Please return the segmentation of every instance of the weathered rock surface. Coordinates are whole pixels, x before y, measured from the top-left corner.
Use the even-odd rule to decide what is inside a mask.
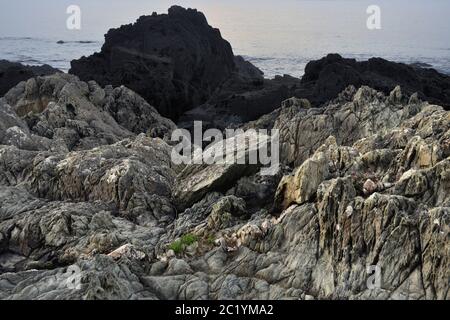
[[[177,176],[177,184],[174,189],[174,199],[179,209],[183,210],[190,207],[197,202],[208,193],[215,191],[224,192],[233,187],[240,178],[255,174],[260,170],[261,164],[257,161],[258,153],[265,147],[270,145],[270,136],[254,131],[252,132],[244,132],[209,146],[202,153],[194,155],[191,162],[185,166]]]
[[[25,81],[33,77],[40,76],[49,75],[60,72],[59,70],[52,67],[48,65],[36,66],[31,66],[25,65],[18,63],[5,60],[0,60],[0,97],[2,96],[21,81]]]
[[[310,156],[304,155],[305,159],[293,173],[282,179],[275,196],[275,218],[263,210],[252,215],[247,221],[238,219],[231,213],[233,206],[221,206],[232,200],[211,194],[215,206],[202,201],[181,215],[184,222],[176,226],[189,226],[186,222],[192,216],[190,231],[183,230],[197,235],[200,241],[196,248],[177,255],[189,263],[191,271],[174,276],[162,269],[145,280],[165,297],[175,294],[177,298],[193,297],[259,299],[284,298],[306,299],[311,297],[339,299],[448,299],[450,186],[448,176],[450,163],[448,145],[450,130],[450,114],[441,107],[404,98],[397,88],[389,97],[365,87],[357,91],[349,88],[351,98],[336,101],[306,117],[302,114],[297,118],[286,117],[296,108],[301,113],[309,104],[295,99],[285,103],[285,109],[276,110],[275,121],[269,116],[252,124],[271,127],[275,122],[289,119],[300,128],[326,116],[332,110],[336,118],[356,112],[360,117],[358,127],[344,126],[338,121],[333,122],[336,128],[322,133],[324,138],[310,143],[320,143]],[[379,284],[369,282],[374,268],[380,271],[381,279]],[[206,250],[207,238],[216,238],[218,249]],[[187,293],[185,283],[196,283],[197,290]],[[173,280],[171,290],[155,284]],[[369,179],[374,186],[366,190]],[[372,110],[370,119],[363,114]],[[339,139],[329,135],[336,132]]]
[[[364,87],[358,90],[349,87],[340,97],[321,108],[312,108],[308,101],[293,98],[284,102],[283,107],[245,126],[282,129],[283,150],[281,160],[296,167],[293,171],[283,167],[276,176],[263,176],[243,165],[244,171],[225,165],[199,165],[173,166],[170,159],[171,147],[161,139],[135,134],[118,142],[88,149],[60,150],[23,148],[9,139],[0,149],[0,299],[329,299],[448,299],[449,286],[450,166],[450,114],[441,107],[404,96],[398,87],[389,96]],[[17,116],[10,103],[2,115],[2,129],[10,125],[29,130],[27,121]],[[380,280],[371,282],[372,270],[379,270]]]
[[[159,137],[167,137],[175,127],[171,121],[162,117],[140,97],[125,87],[103,89],[94,82],[84,83],[74,76],[59,74],[53,76],[32,78],[10,90],[0,101],[0,264],[0,299],[77,299],[150,297],[135,293],[143,288],[137,275],[143,272],[142,261],[150,261],[164,228],[175,219],[175,209],[171,202],[171,190],[175,176],[170,159],[171,147]],[[117,264],[132,261],[136,270]],[[128,281],[134,282],[132,290],[127,289]],[[107,281],[109,289],[103,287]]]
[[[297,166],[310,157],[325,141],[330,136],[334,136],[338,144],[351,145],[358,140],[378,133],[383,134],[398,127],[401,123],[419,112],[423,103],[418,100],[411,99],[411,104],[409,97],[402,94],[400,87],[396,87],[389,96],[364,86],[357,90],[352,85],[343,91],[338,98],[319,108],[313,108],[306,100],[293,98],[284,102],[281,108],[248,125],[268,129],[278,129],[280,133],[281,155],[280,157],[285,164]]]
[[[159,115],[156,110],[135,93],[124,87],[114,88],[110,87],[102,88],[93,81],[86,83],[81,81],[75,76],[64,74],[57,74],[49,76],[31,78],[11,89],[0,101],[0,143],[17,146],[22,149],[35,150],[57,150],[62,151],[83,150],[116,142],[143,132],[153,137],[169,138],[172,131],[175,127],[173,122]]]
[[[82,297],[65,291],[65,297],[59,295],[60,289],[73,289],[67,280],[71,276],[66,271],[67,267],[81,257],[89,260],[98,253],[109,254],[115,259],[143,257],[150,257],[164,229],[175,217],[175,209],[171,202],[171,191],[175,175],[170,158],[171,147],[161,138],[167,138],[175,127],[171,121],[162,117],[138,95],[124,87],[103,89],[94,82],[86,83],[71,75],[57,74],[50,76],[32,78],[19,84],[8,92],[0,101],[0,243],[0,273],[23,271],[24,279],[17,273],[9,284],[19,279],[26,288],[27,281],[44,281],[43,285],[56,290],[52,294],[35,287],[21,298],[58,298]],[[137,250],[118,250],[125,245],[135,245],[139,243]],[[49,278],[46,272],[37,274],[30,269],[49,270]],[[123,292],[118,292],[110,297],[125,297]],[[10,289],[1,287],[2,297]],[[98,292],[96,286],[92,294]],[[145,243],[139,242],[141,236]],[[37,277],[31,280],[27,276]],[[136,232],[142,232],[140,237]]]
[[[153,140],[142,135],[133,140],[125,140],[112,145],[95,148],[90,150],[67,153],[52,153],[20,150],[14,147],[0,146],[0,157],[2,161],[2,170],[0,174],[0,179],[4,184],[12,186],[23,186],[37,196],[51,200],[92,201],[100,200],[106,203],[113,203],[118,209],[125,210],[128,217],[142,224],[152,223],[152,219],[158,221],[162,219],[173,219],[174,213],[170,200],[174,177],[174,173],[171,167],[169,147],[166,143],[159,139]]]

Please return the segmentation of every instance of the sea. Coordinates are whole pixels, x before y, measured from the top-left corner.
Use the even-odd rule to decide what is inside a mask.
[[[210,25],[219,29],[223,37],[230,42],[236,55],[241,55],[262,70],[267,78],[285,74],[301,77],[308,62],[322,57],[329,53],[338,53],[345,57],[365,60],[371,57],[380,57],[394,61],[408,63],[420,63],[450,75],[450,1],[446,0],[299,0],[180,0],[176,2],[161,0],[80,0],[76,1],[56,0],[42,0],[38,1],[20,0],[10,1],[0,0],[0,58],[32,65],[48,64],[64,71],[69,71],[71,60],[90,55],[100,50],[107,30],[125,24],[134,22],[139,16],[154,12],[163,13],[173,4],[196,8],[205,14]],[[74,13],[66,10],[75,3],[80,10],[80,29],[69,29],[67,23]]]

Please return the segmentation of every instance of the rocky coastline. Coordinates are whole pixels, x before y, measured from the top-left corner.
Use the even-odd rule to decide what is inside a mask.
[[[374,58],[360,62],[333,54],[308,64],[302,80],[286,75],[266,80],[260,70],[234,53],[230,45],[200,11],[174,6],[166,14],[142,16],[134,23],[108,31],[101,52],[73,61],[68,75],[48,67],[29,67],[1,61],[0,71],[0,299],[303,299],[449,299],[450,241],[450,77],[431,69]],[[278,130],[280,169],[272,175],[262,175],[259,166],[244,163],[174,164],[172,133],[179,128],[193,131],[193,121],[202,121],[205,129]],[[368,285],[368,266],[379,268],[382,280],[374,287]],[[250,154],[250,147],[244,146],[244,154]],[[223,145],[235,142],[229,137]]]

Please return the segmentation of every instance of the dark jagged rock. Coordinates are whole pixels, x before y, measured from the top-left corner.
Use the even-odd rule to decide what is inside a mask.
[[[194,120],[201,120],[205,128],[209,127],[223,129],[238,126],[247,122],[255,120],[264,115],[271,112],[285,100],[293,96],[296,91],[300,88],[300,80],[290,76],[287,75],[283,76],[278,76],[273,79],[268,79],[248,81],[248,77],[236,76],[228,81],[204,104],[186,112],[180,118],[178,122],[178,126],[191,130]]]
[[[48,65],[36,66],[31,66],[25,65],[18,63],[5,60],[0,60],[0,96],[2,96],[12,88],[20,82],[36,76],[40,76],[53,74],[61,71],[52,67]]]
[[[119,28],[110,30],[105,37],[105,42],[100,53],[72,61],[70,73],[75,74],[85,81],[94,80],[102,85],[110,84],[115,86],[124,85],[140,94],[151,104],[155,106],[162,115],[175,119],[185,111],[206,102],[213,92],[236,71],[235,59],[230,44],[222,38],[219,30],[211,27],[202,13],[194,9],[186,9],[176,6],[169,8],[168,14],[145,16],[140,17],[134,24],[124,25]]]
[[[337,54],[331,54],[319,60],[309,62],[305,69],[305,74],[302,79],[302,90],[296,93],[298,97],[307,98],[314,104],[318,105],[333,99],[349,85],[353,85],[357,88],[364,85],[374,88],[387,94],[399,84],[403,92],[407,94],[418,93],[420,99],[439,104],[447,108],[450,108],[450,77],[442,74],[433,69],[418,67],[418,64],[410,65],[388,61],[380,58],[372,58],[367,61],[363,61],[359,62],[354,59],[346,59]]]
[[[264,74],[260,69],[254,66],[254,65],[247,61],[241,56],[235,56],[235,59],[234,59],[237,70],[238,68],[238,73],[242,78],[246,78],[251,81],[255,81],[256,83],[260,83],[264,78],[263,76]]]
[[[83,81],[94,80],[103,85],[125,85],[141,95],[163,115],[175,120],[181,116],[180,121],[183,127],[189,127],[192,120],[203,120],[206,126],[224,127],[233,124],[254,120],[266,113],[271,111],[283,101],[292,95],[291,87],[301,81],[291,77],[279,77],[273,80],[264,80],[262,71],[240,56],[234,56],[230,44],[222,38],[219,31],[209,26],[203,14],[194,10],[175,6],[169,9],[168,14],[147,16],[140,17],[136,23],[110,30],[105,38],[105,43],[100,53],[72,61],[70,73],[77,74]]]

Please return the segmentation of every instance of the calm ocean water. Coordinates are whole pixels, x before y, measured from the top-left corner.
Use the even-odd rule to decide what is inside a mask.
[[[376,56],[395,61],[410,63],[417,62],[426,63],[443,72],[450,74],[450,1],[444,0],[425,1],[419,0],[340,1],[314,0],[306,1],[284,0],[273,1],[267,0],[254,1],[220,0],[193,0],[189,1],[177,1],[180,5],[197,8],[205,13],[211,25],[220,29],[224,38],[232,44],[235,54],[241,54],[265,72],[266,78],[279,74],[302,75],[307,62],[333,52],[361,60]],[[166,11],[172,1],[157,0],[147,1],[136,0],[122,1],[117,0],[77,1],[82,11],[82,30],[73,31],[66,29],[66,9],[73,1],[42,0],[37,3],[21,0],[8,3],[1,0],[0,21],[0,58],[34,65],[46,63],[65,71],[69,69],[71,60],[99,51],[103,42],[103,35],[110,28],[135,21],[140,15]],[[366,26],[368,4],[377,3],[381,9],[381,30],[368,30]],[[57,40],[64,40],[65,44],[57,44]]]

